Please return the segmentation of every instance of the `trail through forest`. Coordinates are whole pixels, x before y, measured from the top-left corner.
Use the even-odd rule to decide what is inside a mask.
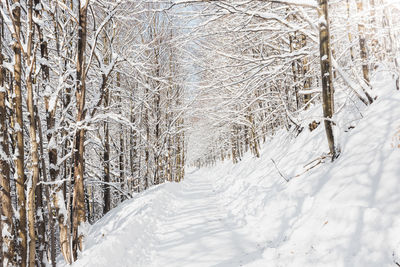
[[[200,0],[2,0],[0,6],[0,267],[112,266],[181,267],[191,266],[328,267],[400,267],[400,0],[279,0],[253,1],[231,0],[206,1]]]
[[[86,267],[119,266],[173,267],[178,266],[261,267],[300,266],[339,266],[343,267],[364,266],[392,266],[400,261],[400,244],[398,238],[400,231],[400,210],[398,174],[400,170],[399,129],[400,97],[388,77],[381,77],[376,85],[382,94],[357,123],[352,123],[354,129],[342,133],[342,156],[334,163],[323,159],[326,141],[323,127],[318,127],[311,134],[305,130],[297,136],[282,130],[264,145],[259,159],[247,153],[237,165],[227,161],[199,169],[189,168],[182,183],[165,183],[140,193],[113,209],[97,222],[84,230],[85,239],[83,252],[73,266]],[[345,113],[336,119],[342,125],[352,117]],[[310,107],[309,113],[321,112],[317,107]],[[309,162],[321,161],[310,169]],[[64,263],[60,255],[59,262],[62,267]],[[276,166],[270,160],[275,158]],[[286,182],[282,175],[291,181]]]
[[[228,212],[219,201],[211,180],[216,177],[200,177],[201,172],[192,171],[188,176],[187,190],[178,193],[175,203],[175,209],[171,210],[169,214],[160,220],[160,225],[155,234],[159,240],[159,244],[156,247],[157,254],[154,259],[153,266],[240,266],[253,258],[262,253],[255,242],[247,237],[240,227],[236,225]]]
[[[256,242],[247,237],[243,229],[237,225],[230,212],[220,203],[212,182],[217,177],[204,177],[200,171],[193,170],[188,173],[185,182],[181,184],[168,184],[156,188],[133,203],[116,208],[111,216],[106,216],[90,231],[90,235],[97,238],[88,244],[88,254],[93,257],[84,257],[73,266],[200,266],[240,266],[261,256],[262,250]],[[142,237],[138,239],[138,231],[147,228]],[[141,222],[137,222],[139,214],[146,214]],[[132,206],[135,207],[135,213],[131,212]],[[167,191],[169,197],[164,197]],[[118,257],[119,253],[124,256]]]

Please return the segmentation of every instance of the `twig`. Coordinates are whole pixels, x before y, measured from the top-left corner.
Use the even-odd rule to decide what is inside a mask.
[[[305,164],[304,168],[317,160],[320,160],[317,163],[307,169],[303,172],[294,176],[293,178],[296,177],[298,177],[302,175],[312,169],[318,165],[325,162],[324,161],[323,159],[327,158],[325,157],[327,156],[322,156],[322,157],[316,159],[312,161],[306,165]]]
[[[294,176],[289,179],[284,176],[280,171],[275,161],[271,158],[272,163],[273,162],[276,169],[282,178],[287,182],[288,182],[293,178],[299,177],[300,176],[304,174],[317,166],[322,163],[324,163],[324,159],[328,156],[325,155],[322,155],[322,156],[315,159],[303,166],[305,167],[302,168],[305,168],[315,162],[316,162],[315,164],[305,170],[301,173],[298,174]]]
[[[277,166],[277,165],[273,159],[271,157],[271,160],[274,164],[275,167],[282,178],[287,182],[289,182],[289,181],[280,171]]]
[[[326,158],[326,155],[324,155],[322,156],[317,158],[308,163],[309,164],[304,165],[304,169],[305,168],[310,165],[312,165],[310,164],[318,160],[320,161]]]

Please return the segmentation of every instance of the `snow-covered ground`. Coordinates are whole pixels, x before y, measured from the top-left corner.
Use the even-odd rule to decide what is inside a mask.
[[[213,167],[188,170],[185,181],[179,184],[169,183],[158,186],[143,193],[117,207],[89,229],[83,254],[73,266],[158,266],[162,267],[189,266],[269,266],[273,267],[284,266],[331,266],[366,267],[397,266],[395,262],[400,260],[400,93],[381,83],[377,101],[364,112],[362,120],[356,120],[355,113],[342,111],[337,119],[340,139],[341,156],[333,163],[328,160],[305,172],[328,149],[322,124],[311,133],[306,127],[297,138],[283,131],[263,145],[261,158],[255,158],[248,154],[236,166],[229,162],[220,163]],[[288,184],[278,172],[287,178],[292,178]],[[276,168],[271,159],[276,162]]]

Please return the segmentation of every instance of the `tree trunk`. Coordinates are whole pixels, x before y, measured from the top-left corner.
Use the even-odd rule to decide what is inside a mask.
[[[27,265],[27,245],[26,212],[25,178],[24,167],[24,148],[23,121],[22,102],[21,79],[22,68],[21,55],[21,48],[19,44],[16,40],[19,39],[21,31],[21,21],[20,23],[21,11],[19,0],[14,0],[13,2],[15,6],[13,12],[15,32],[13,37],[15,42],[13,46],[14,56],[14,102],[13,100],[15,119],[14,131],[16,134],[16,157],[15,161],[17,177],[16,179],[17,201],[19,214],[18,227],[18,236],[19,240],[18,245],[18,253],[20,257],[17,263],[19,266],[24,267]]]
[[[85,130],[83,127],[78,129],[75,136],[74,145],[75,152],[74,153],[74,182],[73,205],[73,220],[72,239],[73,257],[76,261],[78,254],[78,250],[82,252],[83,235],[79,231],[79,227],[86,222],[85,205],[84,174],[84,152]],[[85,100],[86,88],[85,84],[86,76],[84,51],[86,47],[87,29],[87,11],[89,0],[85,0],[86,3],[81,4],[81,0],[78,0],[79,16],[78,42],[76,79],[77,120],[76,118],[77,123],[83,121],[85,116]]]
[[[34,104],[33,79],[32,74],[34,62],[31,62],[33,39],[33,0],[28,0],[28,39],[26,55],[26,62],[27,68],[26,72],[27,78],[26,77],[27,95],[27,107],[29,114],[30,129],[29,129],[31,149],[32,180],[28,189],[28,222],[29,244],[29,267],[35,267],[36,251],[36,234],[35,223],[36,207],[35,203],[36,187],[39,180],[39,160],[37,136],[35,109]]]
[[[7,122],[6,97],[6,92],[4,80],[5,69],[3,67],[3,54],[2,50],[3,36],[3,20],[1,18],[0,49],[0,141],[0,149],[5,157],[0,157],[0,240],[1,238],[0,247],[0,266],[14,266],[14,250],[15,252],[14,236],[15,230],[13,220],[14,217],[11,196],[11,188],[10,163],[11,157],[9,149],[9,142]]]
[[[361,18],[361,20],[358,24],[359,41],[360,51],[360,55],[362,63],[362,69],[364,82],[370,87],[369,67],[368,64],[368,52],[367,48],[365,32],[365,28],[363,20],[363,0],[357,0],[357,9],[360,14]],[[371,96],[363,89],[364,92],[369,102],[369,104],[373,104],[373,100]]]
[[[119,135],[120,146],[119,157],[119,181],[122,191],[125,191],[125,170],[124,166],[125,160],[124,161],[125,147],[125,146],[123,126],[121,123],[121,129]],[[123,108],[121,96],[118,97],[120,112],[121,117],[122,115],[122,106]],[[121,86],[120,81],[120,74],[118,71],[117,76],[117,87],[119,90]],[[120,194],[121,200],[121,202],[125,200],[126,199],[125,195],[122,193]]]
[[[396,37],[393,31],[392,14],[391,9],[390,11],[388,7],[385,7],[383,13],[384,11],[384,20],[386,25],[388,29],[388,36],[389,48],[385,49],[385,53],[389,52],[391,56],[389,57],[394,60],[393,61],[396,69],[397,74],[396,79],[396,89],[400,91],[400,64],[398,58],[398,42]]]
[[[56,143],[52,139],[54,135],[55,115],[55,107],[54,105],[50,111],[49,103],[50,95],[45,95],[44,98],[46,114],[47,132],[47,140],[49,145],[48,152],[49,150],[50,176],[51,181],[55,181],[58,173],[57,170],[57,150]],[[53,210],[49,202],[47,205],[49,214],[50,234],[50,259],[53,267],[55,265],[56,253],[54,224],[53,215]],[[43,179],[47,181],[47,172],[44,159],[42,130],[39,116],[36,111],[38,127],[40,142],[40,150],[43,173]],[[44,38],[42,30],[39,24],[36,24],[40,43],[41,58],[48,62],[48,55],[47,42]],[[42,73],[43,82],[42,86],[46,89],[49,85],[50,80],[49,66],[42,64],[40,66]],[[48,202],[50,201],[50,191],[47,186],[45,190],[46,197]],[[42,17],[41,11],[35,9],[35,16],[41,19]],[[34,3],[36,7],[40,4],[40,0],[35,0]]]
[[[103,188],[104,194],[104,198],[103,215],[107,213],[111,208],[111,197],[110,184],[109,186],[110,180],[110,152],[109,135],[109,131],[108,120],[104,121],[104,149],[103,153],[104,175],[104,183],[105,181]],[[107,89],[105,93],[104,100],[104,105],[105,109],[107,109],[109,104],[109,90]]]
[[[350,56],[353,63],[355,58],[354,55],[354,50],[353,50],[351,29],[349,25],[350,25],[350,5],[349,0],[346,0],[346,5],[348,25],[347,27],[349,43],[350,43]]]
[[[334,91],[332,79],[331,49],[330,46],[329,22],[328,11],[328,5],[327,0],[318,0],[319,29],[320,39],[320,63],[321,67],[322,87],[323,110],[325,129],[327,137],[330,152],[333,161],[336,157],[336,152],[331,118],[332,118],[334,111]]]
[[[360,55],[362,62],[362,68],[363,76],[364,80],[368,86],[370,86],[369,69],[368,64],[368,60],[367,55],[368,55],[366,43],[365,31],[365,27],[362,20],[363,16],[362,14],[363,10],[363,4],[362,0],[357,0],[357,10],[361,17],[361,21],[358,24],[359,43],[360,49]]]
[[[138,160],[137,158],[138,154],[137,149],[137,135],[133,129],[130,129],[129,132],[130,137],[129,141],[130,149],[130,156],[129,154],[130,159],[129,164],[130,162],[130,169],[131,177],[132,181],[129,183],[132,189],[135,185],[136,175],[138,170],[137,165]],[[134,107],[131,99],[130,108],[130,122],[134,125],[136,121],[134,111]]]
[[[50,244],[47,245],[47,247],[50,247],[50,258],[52,266],[55,267],[56,265],[56,256],[57,250],[55,242],[55,229],[53,215],[53,209],[50,202],[51,197],[50,195],[50,191],[48,186],[46,186],[44,190],[47,202],[47,209],[49,214],[48,218],[50,235]],[[43,137],[42,128],[39,116],[38,117],[38,112],[36,111],[37,120],[37,125],[40,141],[39,139],[39,144],[40,154],[44,155],[43,146]],[[43,177],[43,181],[46,182],[48,181],[47,174],[47,170],[45,160],[46,159],[42,156],[41,159],[42,173]],[[45,241],[46,241],[44,237],[43,239]],[[46,266],[43,261],[44,266]]]

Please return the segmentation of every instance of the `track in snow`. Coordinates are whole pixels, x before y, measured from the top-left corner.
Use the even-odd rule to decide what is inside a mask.
[[[185,187],[187,189],[177,193],[177,204],[170,215],[163,218],[155,234],[160,243],[155,247],[156,251],[153,259],[152,266],[199,266],[203,267],[208,266],[239,266],[253,260],[263,252],[257,244],[247,239],[244,233],[241,233],[241,229],[234,225],[229,215],[219,203],[217,195],[210,180],[204,177],[198,177],[195,171],[188,175]]]
[[[185,180],[181,183],[168,183],[152,188],[121,204],[88,229],[84,245],[84,251],[77,261],[72,266],[87,267],[183,267],[231,267],[242,266],[261,257],[263,250],[256,242],[249,239],[241,228],[234,223],[234,219],[219,202],[217,193],[213,187],[212,181],[213,177],[203,177],[200,171],[192,171],[187,174]],[[63,260],[59,257],[59,266],[66,266]]]

